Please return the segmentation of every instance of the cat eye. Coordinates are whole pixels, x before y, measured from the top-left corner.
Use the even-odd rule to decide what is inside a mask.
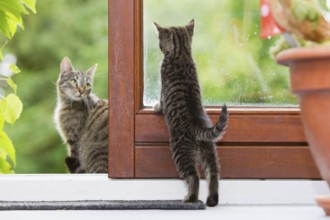
[[[91,89],[92,87],[93,86],[89,83],[86,83],[85,86],[86,89]]]
[[[73,87],[77,87],[77,81],[73,79],[71,81],[70,79],[70,83]]]

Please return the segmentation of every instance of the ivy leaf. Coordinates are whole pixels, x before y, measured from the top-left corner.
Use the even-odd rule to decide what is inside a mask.
[[[2,116],[6,122],[13,125],[15,122],[19,117],[22,111],[23,107],[23,105],[20,99],[14,94],[10,94],[4,98],[0,101],[0,116]]]
[[[10,70],[14,72],[16,74],[21,72],[21,71],[15,64],[11,64],[9,68],[10,68]]]
[[[13,167],[14,167],[16,166],[16,162],[15,149],[12,143],[12,142],[4,131],[0,130],[0,158],[6,160],[7,160],[7,155],[13,163]]]
[[[13,89],[15,94],[16,94],[17,90],[17,86],[11,78],[7,78],[7,80],[6,80],[8,85]]]
[[[36,6],[36,0],[22,0],[23,3],[35,14],[36,14],[36,9],[35,4]]]

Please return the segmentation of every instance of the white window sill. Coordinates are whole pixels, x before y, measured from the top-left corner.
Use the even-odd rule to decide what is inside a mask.
[[[99,199],[110,200],[161,199],[182,199],[186,192],[185,186],[183,181],[175,179],[108,179],[106,174],[77,174],[73,175],[67,174],[39,174],[25,175],[17,174],[15,175],[0,175],[0,190],[1,200],[15,200],[19,201],[32,200],[66,200]],[[220,204],[235,205],[247,205],[262,204],[267,205],[271,204],[275,205],[294,204],[310,205],[315,203],[315,195],[330,194],[327,184],[323,181],[303,180],[220,180]],[[200,199],[204,200],[207,194],[207,190],[206,181],[202,180],[200,188]]]
[[[9,217],[4,219],[19,215],[27,217],[23,213],[29,213],[30,219],[37,219],[40,214],[50,213],[50,219],[67,219],[63,216],[79,217],[80,220],[106,216],[112,219],[123,219],[127,215],[127,219],[153,219],[152,216],[157,216],[157,220],[166,219],[182,215],[183,219],[189,215],[189,219],[200,219],[215,215],[222,219],[298,219],[302,220],[323,219],[324,215],[322,209],[316,206],[315,199],[316,195],[330,195],[329,189],[325,181],[299,180],[220,180],[220,205],[215,208],[209,208],[203,211],[159,211],[155,210],[145,211],[92,211],[76,212],[64,211],[62,216],[59,211],[35,211],[21,212],[17,211],[0,212],[0,216]],[[183,182],[175,179],[108,179],[106,175],[74,175],[66,174],[62,175],[52,174],[41,175],[0,175],[0,200],[21,201],[87,200],[141,200],[182,199],[186,192]],[[204,201],[207,195],[206,181],[202,181],[200,188],[200,199]],[[290,217],[296,216],[298,218],[285,218]]]

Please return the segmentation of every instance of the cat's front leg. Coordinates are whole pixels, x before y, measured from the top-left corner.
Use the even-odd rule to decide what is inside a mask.
[[[163,107],[162,102],[158,102],[160,103],[156,103],[153,108],[154,108],[154,110],[155,114],[159,115],[163,114]]]
[[[160,101],[160,102],[155,104],[153,108],[154,108],[154,111],[156,115],[162,115],[163,113],[163,97],[164,99],[163,94],[163,86],[161,86]]]

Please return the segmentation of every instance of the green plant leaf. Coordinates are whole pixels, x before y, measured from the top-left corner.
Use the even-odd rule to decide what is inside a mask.
[[[36,6],[35,8],[36,4],[36,0],[22,0],[23,3],[35,14],[36,14]]]
[[[17,166],[16,165],[16,162],[15,149],[13,145],[11,140],[10,140],[8,136],[4,131],[0,130],[0,158],[7,160],[7,155],[13,163],[13,167]]]
[[[14,16],[18,18],[21,17],[21,13],[26,14],[28,14],[28,12],[24,7],[20,1],[21,0],[1,0],[0,3],[0,11],[5,11],[5,12],[13,14]]]
[[[15,94],[16,94],[17,90],[17,86],[11,78],[7,78],[7,82],[9,86],[13,89]]]
[[[6,40],[3,44],[0,49],[0,60],[3,60],[3,56],[2,51],[4,49],[8,42],[8,40]]]
[[[9,162],[5,159],[0,158],[0,174],[10,174],[14,173],[11,166]]]
[[[23,107],[23,105],[20,99],[14,94],[10,94],[0,101],[0,116],[2,116],[6,122],[13,125],[15,122],[19,117],[22,111]]]
[[[3,60],[3,53],[2,52],[6,45],[7,45],[8,41],[7,39],[3,44],[2,46],[1,44],[0,53],[0,60]]]
[[[3,115],[2,117],[0,113],[0,130],[2,130],[4,126],[5,121]],[[1,103],[1,99],[0,101]]]
[[[3,34],[9,39],[11,39],[15,33],[17,29],[17,26],[19,26],[23,29],[24,29],[23,22],[21,14],[28,14],[28,12],[23,5],[23,4],[24,3],[19,0],[1,0],[0,3],[0,29]]]
[[[16,74],[21,72],[21,71],[15,64],[11,64],[9,68],[10,68],[10,70],[14,72]]]
[[[3,146],[1,146],[0,149],[0,159],[6,160],[5,159],[7,158],[7,154]],[[1,136],[0,139],[0,144],[2,141],[1,140]]]
[[[10,30],[14,32],[11,32],[14,34],[16,32],[17,26],[19,26],[23,29],[24,29],[23,20],[21,16],[17,17],[10,13],[6,13],[9,26]]]
[[[8,20],[6,14],[2,11],[0,9],[0,30],[9,40],[12,37],[8,22]]]

